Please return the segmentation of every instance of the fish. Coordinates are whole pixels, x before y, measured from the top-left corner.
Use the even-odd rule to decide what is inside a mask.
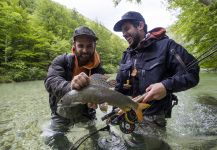
[[[147,108],[151,106],[150,105],[145,103],[139,103],[134,101],[129,97],[121,93],[111,89],[114,85],[114,82],[110,82],[106,80],[109,78],[104,75],[98,74],[94,74],[90,76],[90,84],[80,90],[72,90],[67,93],[61,98],[57,104],[57,113],[61,116],[69,119],[73,118],[76,114],[75,113],[71,114],[67,113],[67,111],[73,113],[72,108],[78,105],[84,104],[86,103],[101,104],[106,103],[113,106],[120,108],[123,112],[127,112],[131,110],[132,109],[134,110],[140,123],[143,119],[143,117],[142,110]]]

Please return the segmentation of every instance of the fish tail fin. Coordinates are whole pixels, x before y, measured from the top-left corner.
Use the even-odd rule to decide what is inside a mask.
[[[142,122],[143,120],[143,115],[142,110],[147,108],[151,106],[150,105],[145,103],[138,103],[138,106],[136,110],[135,111],[136,114],[139,122]]]

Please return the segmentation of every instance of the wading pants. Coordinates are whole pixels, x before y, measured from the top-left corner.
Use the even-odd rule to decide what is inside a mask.
[[[166,121],[165,116],[164,114],[160,115],[162,114],[158,115],[148,116],[144,116],[144,120],[140,123],[135,125],[137,126],[136,127],[134,131],[131,135],[124,134],[123,137],[124,140],[127,147],[127,149],[132,150],[130,149],[137,150],[171,150],[170,146],[164,141],[163,142],[163,138],[165,138],[166,134]]]
[[[94,125],[94,120],[91,120],[86,117],[79,117],[79,119],[72,120],[64,118],[58,115],[54,114],[53,114],[51,118],[51,122],[49,126],[43,131],[42,136],[43,139],[46,145],[47,145],[52,148],[50,149],[57,150],[68,150],[73,144],[73,143],[69,141],[65,134],[68,130],[69,132],[69,127],[74,126],[74,124],[80,122],[84,123],[84,122],[88,123],[88,125],[87,130],[88,128],[90,132],[92,132],[96,129]]]

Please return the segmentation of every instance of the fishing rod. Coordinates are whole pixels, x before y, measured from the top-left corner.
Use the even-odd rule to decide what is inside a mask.
[[[119,125],[121,131],[126,134],[133,132],[133,131],[135,128],[135,122],[137,122],[137,118],[135,112],[133,111],[132,110],[120,115],[116,114],[118,113],[120,109],[118,108],[116,108],[112,110],[112,111],[101,118],[102,121],[107,120],[109,120],[109,124],[110,123],[114,125]],[[191,70],[193,66],[194,66],[200,63],[200,62],[213,55],[217,52],[217,43],[211,47],[200,55],[186,66],[185,65],[183,71],[179,72],[176,73],[173,77],[181,73],[182,74]],[[172,102],[172,104],[170,108],[171,110],[176,104],[177,106],[178,102],[177,96],[173,95],[171,98]],[[133,100],[136,102],[141,102],[144,98],[146,95],[146,93],[142,94],[144,95],[140,95],[134,98]],[[176,51],[173,49],[171,51],[175,56],[174,52]],[[182,64],[180,61],[180,58],[178,58],[178,61]]]
[[[215,53],[216,53],[217,51],[217,43],[215,44],[207,50],[200,55],[193,61],[188,65],[186,66],[188,71],[189,69],[190,71],[190,67],[191,69],[195,64],[199,63],[205,59],[211,56]],[[214,55],[215,56],[217,54]]]

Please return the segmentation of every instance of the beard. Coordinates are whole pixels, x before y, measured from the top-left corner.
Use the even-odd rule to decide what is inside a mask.
[[[79,66],[83,66],[89,63],[93,58],[94,52],[96,51],[92,52],[88,52],[84,53],[83,52],[79,52],[76,50],[75,49],[75,54],[78,60],[78,64]]]
[[[130,47],[134,49],[135,48],[136,48],[140,41],[140,37],[138,33],[138,32],[131,34],[125,39],[127,40]]]

